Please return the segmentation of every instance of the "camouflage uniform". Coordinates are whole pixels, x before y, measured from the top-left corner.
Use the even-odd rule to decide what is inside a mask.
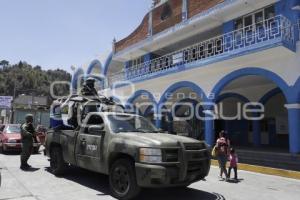
[[[21,168],[26,168],[30,167],[27,163],[28,160],[31,155],[33,148],[33,144],[34,138],[36,133],[32,123],[28,122],[28,117],[32,117],[31,118],[33,117],[28,115],[26,117],[26,123],[22,124],[21,127],[21,140],[22,144],[21,161]]]
[[[96,89],[95,88],[95,79],[91,78],[89,78],[85,81],[85,85],[84,83],[82,90],[81,88],[81,95],[86,96],[93,96],[98,97],[98,94]]]

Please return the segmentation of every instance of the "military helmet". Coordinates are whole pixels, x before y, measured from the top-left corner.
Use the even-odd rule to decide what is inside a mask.
[[[90,77],[88,78],[87,78],[85,82],[87,83],[85,84],[94,83],[95,81],[95,79],[91,77]]]
[[[28,114],[25,116],[25,120],[26,122],[33,121],[33,115],[32,114]]]

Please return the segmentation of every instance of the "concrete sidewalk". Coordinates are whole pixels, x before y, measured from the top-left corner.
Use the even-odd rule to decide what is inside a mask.
[[[33,155],[30,159],[29,163],[37,169],[30,172],[24,172],[19,169],[19,155],[6,155],[0,154],[0,167],[2,167],[2,185],[0,189],[0,200],[100,200],[109,200],[113,199],[110,195],[107,176],[102,175],[87,171],[75,168],[70,170],[65,176],[58,178],[53,175],[48,171],[49,161],[42,155]],[[244,171],[242,170],[239,171],[239,182],[229,182],[219,181],[218,176],[219,171],[218,167],[212,166],[209,176],[205,180],[193,184],[186,189],[168,189],[154,190],[148,189],[143,191],[138,199],[145,200],[182,200],[186,199],[191,200],[251,200],[255,199],[264,200],[294,200],[299,198],[300,194],[300,181],[298,180]]]

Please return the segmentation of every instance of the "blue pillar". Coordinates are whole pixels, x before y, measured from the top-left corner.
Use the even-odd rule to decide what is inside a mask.
[[[205,120],[205,140],[207,144],[213,146],[215,142],[215,138],[214,125],[214,120]]]
[[[295,153],[300,153],[300,104],[290,104],[286,106],[288,110],[288,116],[289,134],[289,145],[290,153],[297,154]]]
[[[214,112],[213,108],[209,107],[210,108],[204,108],[203,112],[205,113],[205,118],[204,122],[205,126],[205,140],[207,144],[213,146],[215,143],[215,136],[214,125],[214,121],[215,119],[213,114]]]

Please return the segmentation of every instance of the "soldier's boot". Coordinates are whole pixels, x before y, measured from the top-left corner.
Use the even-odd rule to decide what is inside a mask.
[[[25,170],[26,170],[30,168],[32,167],[27,163],[27,162],[29,158],[29,156],[25,153],[26,154],[22,153],[21,154],[21,164],[20,169]]]
[[[22,170],[26,170],[29,169],[29,168],[26,163],[21,163],[20,169]]]
[[[32,168],[32,166],[27,163],[24,165],[28,168]]]
[[[25,170],[26,168],[26,166],[24,160],[24,155],[22,150],[20,157],[20,164],[21,162],[20,168],[21,170]]]

